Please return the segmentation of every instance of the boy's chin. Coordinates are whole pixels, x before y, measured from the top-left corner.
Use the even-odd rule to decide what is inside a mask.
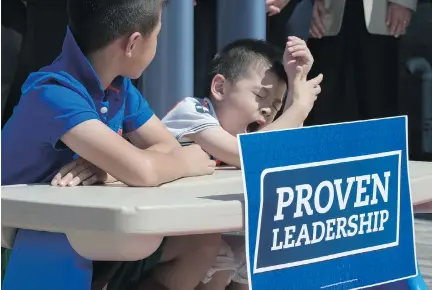
[[[128,72],[123,75],[123,77],[124,77],[135,80],[136,79],[140,78],[144,71],[144,69],[137,72]]]

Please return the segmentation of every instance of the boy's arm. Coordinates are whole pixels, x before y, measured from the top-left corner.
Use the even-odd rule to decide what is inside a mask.
[[[136,87],[132,85],[129,79],[125,79],[126,94],[125,109],[125,121],[123,122],[125,135],[135,146],[141,149],[149,150],[166,153],[170,152],[181,147],[179,144],[168,130],[154,114],[150,108],[147,102]]]
[[[101,117],[89,100],[70,89],[56,84],[39,84],[24,94],[17,110],[17,117],[25,116],[28,121],[22,127],[23,132],[38,132],[38,134],[32,134],[35,143],[50,146],[56,150],[66,150],[70,149],[79,156],[120,181],[133,186],[154,186],[186,176],[209,174],[214,171],[214,164],[202,150],[196,146],[189,148],[179,148],[167,154],[138,148],[133,145],[117,134],[101,121]],[[136,107],[137,103],[132,101],[127,104],[129,108],[125,113],[123,124],[123,129],[125,133],[133,132],[150,120],[153,115],[146,102],[142,99],[138,106],[141,110],[129,110]]]
[[[303,72],[302,67],[297,67],[296,76],[293,81],[292,89],[289,94],[292,96],[293,104],[287,108],[283,114],[278,119],[262,128],[258,131],[267,131],[290,128],[300,127],[308,115],[312,107],[317,95],[320,91],[319,85],[322,79],[322,74],[308,82]],[[200,146],[208,153],[217,159],[239,168],[241,167],[237,139],[219,126],[217,127],[209,128],[193,134],[185,135],[190,139]]]
[[[301,127],[303,123],[307,117],[309,112],[304,106],[295,103],[288,107],[280,117],[273,122],[263,127],[258,131],[269,131]]]
[[[237,138],[232,135],[226,131],[221,127],[212,127],[194,134],[191,134],[186,136],[197,144],[201,146],[202,149],[211,155],[215,158],[225,163],[239,168],[241,167],[238,147]]]
[[[320,84],[323,78],[322,74],[308,81],[307,76],[313,64],[313,57],[304,40],[297,37],[289,36],[283,58],[284,67],[287,75],[289,91],[285,105],[285,111],[278,119],[259,130],[261,131],[267,131],[301,127],[313,106],[318,94],[321,92]]]
[[[187,98],[180,102],[164,117],[162,121],[167,127],[173,136],[175,136],[178,140],[186,142],[192,141],[200,146],[206,152],[216,159],[233,166],[240,167],[239,151],[236,138],[223,129],[214,115],[203,107],[200,101],[194,98]]]
[[[154,186],[186,176],[193,174],[193,168],[187,165],[194,161],[199,163],[208,162],[209,171],[205,173],[205,167],[198,164],[193,165],[201,168],[202,174],[211,173],[211,167],[210,160],[205,161],[204,154],[199,156],[200,152],[197,150],[187,158],[187,152],[184,154],[180,151],[187,148],[181,148],[174,151],[170,154],[147,150],[142,150],[134,146],[118,135],[101,122],[93,119],[85,121],[75,126],[68,131],[61,137],[61,141],[81,157],[87,160],[122,182],[132,186]]]
[[[130,140],[132,144],[141,149],[151,150],[164,153],[168,153],[172,151],[181,147],[179,143],[172,135],[168,130],[164,124],[154,115],[144,124],[137,129],[129,133],[125,134],[125,137]]]
[[[237,138],[226,131],[221,127],[213,127],[194,134],[187,135],[187,137],[202,147],[202,149],[217,159],[227,164],[240,168],[241,166]],[[300,106],[293,104],[274,122],[260,129],[259,131],[268,131],[289,128],[295,128],[301,126],[307,116],[304,109]]]
[[[167,129],[154,114],[151,118],[137,129],[129,133],[125,134],[125,136],[132,144],[141,149],[154,151],[162,153],[169,153],[176,149],[180,148],[179,143],[175,140]],[[89,161],[82,158],[70,163],[64,166],[53,179],[51,183],[53,185],[63,186],[90,185],[101,182],[106,183],[112,183],[118,181],[113,176],[104,172],[99,168],[89,164],[81,164]],[[181,170],[182,167],[173,167],[174,169]],[[180,171],[178,174],[183,175]]]

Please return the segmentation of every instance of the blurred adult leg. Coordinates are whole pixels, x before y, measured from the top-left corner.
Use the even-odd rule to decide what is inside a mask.
[[[271,43],[283,49],[285,48],[287,36],[296,36],[302,39],[307,40],[309,36],[309,29],[312,17],[313,7],[315,0],[293,0],[288,3],[286,7],[282,10],[280,14],[268,17],[267,25],[267,40]]]
[[[383,117],[394,116],[398,114],[398,81],[399,39],[392,36],[376,35],[370,34],[367,30],[364,18],[363,1],[347,1],[345,12],[347,16],[348,25],[351,27],[351,32],[346,35],[349,44],[355,56],[352,59],[354,67],[354,78],[356,91],[356,95],[360,119],[367,119]]]
[[[202,97],[207,96],[209,88],[209,83],[208,75],[212,60],[217,50],[216,39],[217,31],[216,27],[217,7],[215,0],[199,0],[195,8],[194,15],[194,95]]]
[[[304,125],[315,125],[339,122],[347,119],[350,114],[349,110],[346,106],[347,86],[348,80],[347,69],[347,65],[346,61],[350,53],[346,47],[343,35],[336,35],[338,36],[326,37],[319,39],[309,39],[308,44],[315,61],[310,73],[311,79],[321,73],[325,76],[321,84],[322,90],[308,118]]]

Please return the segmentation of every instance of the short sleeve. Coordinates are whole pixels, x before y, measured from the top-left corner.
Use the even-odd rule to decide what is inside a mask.
[[[167,127],[177,140],[181,140],[184,136],[198,133],[208,128],[220,126],[218,121],[210,112],[207,108],[203,107],[199,101],[193,98],[187,98],[178,104],[164,117],[162,121]]]
[[[136,87],[131,83],[130,79],[125,79],[125,117],[123,123],[123,129],[124,133],[128,133],[134,131],[140,127],[148,121],[154,114],[149,106],[147,101],[143,97]]]
[[[74,127],[85,121],[93,119],[100,119],[92,102],[71,89],[55,84],[43,84],[35,86],[26,92],[21,98],[12,118],[17,118],[16,122],[20,124],[19,127],[30,138],[41,141],[45,143],[49,143],[55,148],[57,143],[64,134]]]

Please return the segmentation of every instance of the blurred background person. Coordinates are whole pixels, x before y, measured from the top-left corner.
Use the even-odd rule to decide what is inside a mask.
[[[397,99],[398,91],[399,39],[405,32],[417,5],[417,0],[382,0],[378,1],[368,0],[342,0],[338,1],[324,0],[315,0],[310,31],[311,38],[308,43],[315,59],[314,65],[311,72],[311,77],[323,72],[322,92],[308,121],[309,124],[321,124],[353,120],[393,116],[398,114]]]
[[[21,87],[31,72],[34,72],[51,63],[60,53],[67,26],[66,0],[26,0],[24,6],[24,2],[20,0],[3,0],[1,4],[2,6],[2,25],[6,18],[8,23],[12,23],[13,27],[17,27],[23,37],[16,66],[16,71],[13,78],[13,82],[3,108],[2,121],[2,128],[12,114],[14,108],[19,101],[21,94]],[[4,97],[2,92],[2,101]]]

